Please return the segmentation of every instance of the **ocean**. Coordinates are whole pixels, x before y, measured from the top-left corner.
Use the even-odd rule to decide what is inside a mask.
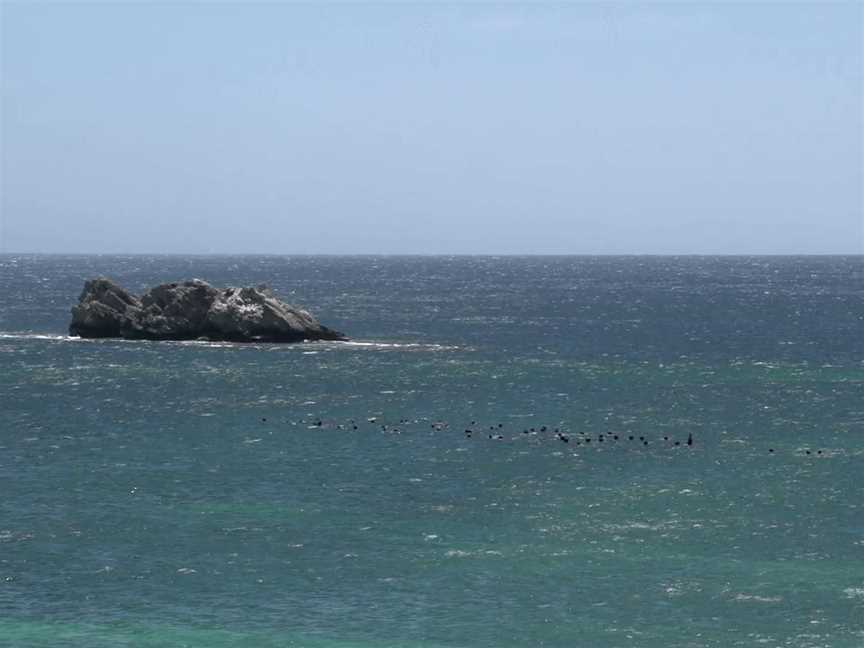
[[[0,645],[14,647],[219,646],[340,648],[683,647],[862,648],[864,636],[864,263],[861,257],[495,257],[49,256],[2,255],[0,269]],[[269,345],[192,342],[85,341],[66,337],[70,314],[86,279],[105,274],[136,293],[158,283],[198,277],[218,286],[268,283],[283,300],[310,308],[322,323],[350,335],[352,342]]]

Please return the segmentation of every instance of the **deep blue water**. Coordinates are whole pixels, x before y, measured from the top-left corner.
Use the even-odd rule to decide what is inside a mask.
[[[280,257],[4,256],[0,265],[0,646],[589,647],[861,647],[864,636],[864,265],[859,257]],[[70,313],[86,278],[106,274],[135,292],[163,281],[200,277],[216,285],[270,284],[281,298],[308,307],[325,324],[351,335],[353,342],[285,346],[73,340],[64,336]]]

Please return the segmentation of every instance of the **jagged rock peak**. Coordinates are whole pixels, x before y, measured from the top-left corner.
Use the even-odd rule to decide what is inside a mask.
[[[268,286],[217,289],[200,279],[164,284],[152,288],[138,298],[108,278],[99,277],[85,282],[78,304],[72,308],[72,320],[69,330],[71,335],[89,338],[113,338],[171,340],[203,339],[244,342],[296,342],[306,340],[346,340],[344,335],[320,324],[311,313],[278,300]]]

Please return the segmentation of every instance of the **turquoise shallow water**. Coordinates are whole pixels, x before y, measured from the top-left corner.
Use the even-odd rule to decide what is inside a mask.
[[[864,642],[864,335],[860,258],[553,258],[5,257],[1,258],[0,351],[0,646],[308,646],[312,647],[725,646],[860,647]],[[355,343],[284,346],[69,340],[63,332],[84,279],[102,273],[136,290],[153,283],[196,276],[221,284],[271,283],[280,295],[310,307],[324,323],[349,333]]]

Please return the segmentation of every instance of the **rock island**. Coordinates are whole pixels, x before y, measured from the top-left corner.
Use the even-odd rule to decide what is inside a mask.
[[[306,340],[347,340],[344,335],[320,324],[310,312],[278,300],[267,286],[218,289],[199,279],[159,285],[147,291],[140,298],[130,293],[108,278],[101,277],[86,281],[78,304],[72,308],[72,321],[69,328],[70,335],[85,338],[113,338],[163,340],[202,340],[245,342],[300,342]]]

